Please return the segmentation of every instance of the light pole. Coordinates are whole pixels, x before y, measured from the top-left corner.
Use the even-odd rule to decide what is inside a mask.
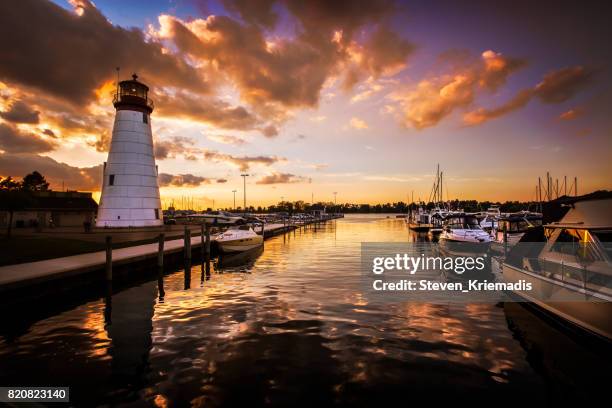
[[[246,215],[246,177],[247,177],[250,175],[245,173],[246,174],[241,174],[241,177],[243,177],[243,189],[244,197],[243,195],[244,201],[244,209],[243,211]]]
[[[338,212],[337,211],[337,192],[333,192],[334,196],[334,213]]]
[[[233,208],[235,212],[236,206],[236,194],[237,190],[232,190],[233,194]]]

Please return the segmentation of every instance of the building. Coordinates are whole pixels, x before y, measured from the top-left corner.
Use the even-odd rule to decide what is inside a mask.
[[[18,228],[38,227],[42,228],[51,227],[79,227],[83,228],[86,223],[93,223],[98,206],[93,198],[91,193],[75,192],[64,192],[46,191],[44,192],[31,192],[29,198],[23,208],[14,209],[12,226]],[[10,219],[10,211],[0,202],[0,227],[8,227],[8,223]]]
[[[326,207],[320,204],[315,204],[310,207],[310,213],[315,217],[320,218],[326,215]]]
[[[163,224],[163,219],[158,182],[158,171],[155,161],[150,116],[153,110],[153,101],[148,98],[149,87],[138,81],[135,73],[132,80],[120,81],[113,103],[116,109],[116,113],[108,159],[104,164],[102,190],[96,223],[96,227],[136,227],[159,226]]]

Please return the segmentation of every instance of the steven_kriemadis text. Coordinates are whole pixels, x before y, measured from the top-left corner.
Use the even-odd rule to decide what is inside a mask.
[[[381,279],[373,280],[373,289],[376,291],[458,291],[462,292],[479,291],[532,291],[532,283],[524,280],[520,280],[516,282],[492,282],[476,280],[470,280],[466,282],[445,282],[433,281],[424,279],[420,280],[410,280],[404,279],[388,282]]]

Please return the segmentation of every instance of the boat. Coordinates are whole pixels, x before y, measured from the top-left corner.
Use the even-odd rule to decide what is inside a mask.
[[[256,233],[250,225],[240,225],[238,226],[234,226],[217,235],[214,239],[218,246],[220,252],[225,253],[231,253],[247,251],[263,245],[263,236]]]
[[[529,231],[530,229],[542,226],[542,214],[533,212],[523,211],[522,212],[514,213],[504,216],[499,219],[497,228],[492,232],[493,240],[492,248],[493,248],[498,252],[504,252],[504,248],[507,249],[512,247],[518,243],[525,233]]]
[[[435,208],[430,211],[430,220],[432,225],[430,229],[429,228],[429,233],[433,235],[442,233],[443,229],[444,220],[448,214],[448,211],[445,210],[438,207]]]
[[[189,223],[205,223],[213,225],[225,226],[245,224],[248,221],[245,217],[223,211],[211,211],[204,213],[192,213],[174,217],[178,220],[183,219]]]
[[[430,219],[430,215],[421,205],[418,208],[411,211],[409,217],[405,219],[408,226],[411,230],[417,232],[428,232],[432,225]]]
[[[487,244],[491,242],[491,236],[485,231],[481,227],[476,216],[474,214],[462,213],[451,213],[445,217],[442,231],[439,238],[440,242],[453,242],[468,243]]]
[[[498,222],[502,215],[499,206],[491,206],[484,212],[480,214],[481,218],[479,222],[481,227],[486,231],[489,232],[495,231],[498,227]]]
[[[546,224],[525,234],[520,241],[508,254],[502,265],[504,280],[513,283],[521,281],[527,282],[532,286],[532,290],[517,290],[513,292],[521,298],[531,302],[553,315],[590,333],[612,340],[612,198],[579,200],[569,204],[569,210],[560,221]],[[539,235],[539,246],[526,240],[533,241]]]

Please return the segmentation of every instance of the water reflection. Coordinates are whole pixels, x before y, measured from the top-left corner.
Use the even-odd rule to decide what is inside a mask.
[[[529,323],[506,305],[471,304],[382,303],[365,296],[360,283],[359,260],[360,242],[404,241],[414,239],[402,219],[358,215],[266,240],[265,249],[188,266],[182,270],[88,302],[54,314],[30,320],[19,331],[0,337],[0,384],[71,385],[75,405],[94,405],[136,402],[158,406],[213,405],[351,405],[368,406],[407,401],[493,403],[533,403],[561,400],[555,391],[568,386],[576,392],[561,394],[581,400],[598,394],[578,378],[607,362],[606,357],[571,340],[571,352],[582,365],[565,364],[555,370],[554,363],[563,351],[554,347],[567,341],[564,332],[548,332],[545,326]]]

